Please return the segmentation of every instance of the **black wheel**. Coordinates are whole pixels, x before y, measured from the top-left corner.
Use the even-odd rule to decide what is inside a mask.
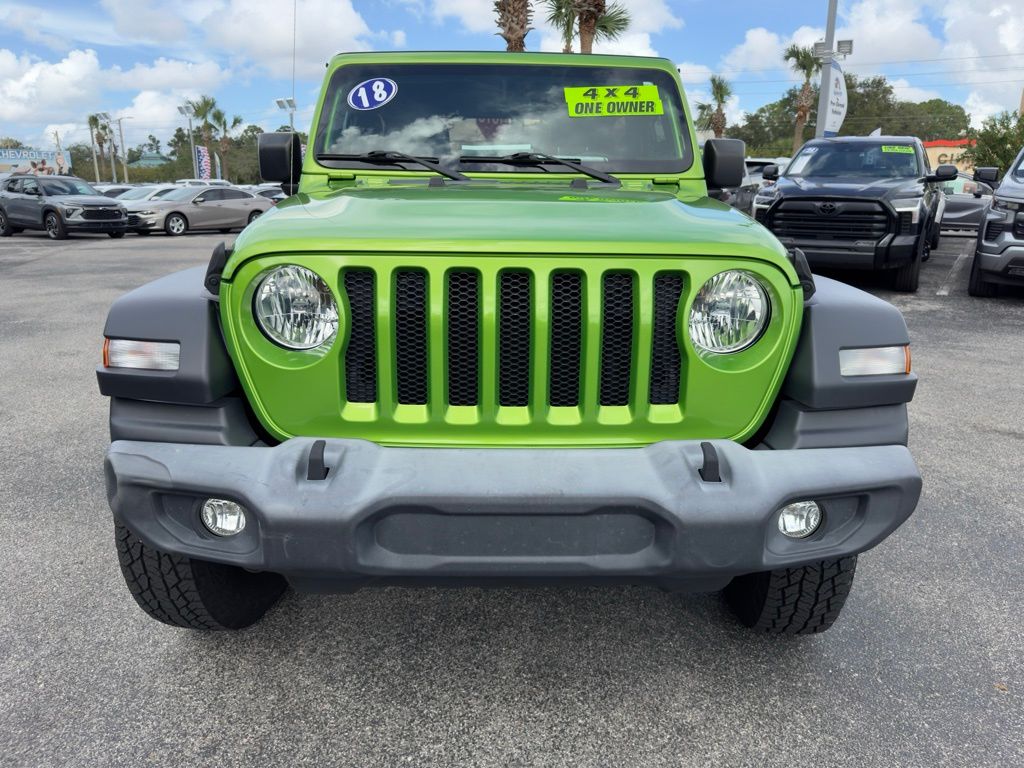
[[[8,237],[15,233],[15,228],[11,226],[6,214],[3,210],[0,210],[0,237]]]
[[[63,222],[59,215],[54,210],[46,213],[44,220],[44,227],[50,239],[57,240],[62,240],[67,238],[67,232]]]
[[[241,568],[164,553],[146,546],[124,526],[115,524],[115,541],[121,570],[130,592],[140,607],[153,618],[172,626],[203,630],[224,630],[245,628],[258,621],[280,597],[286,588],[286,581],[278,574],[249,572]]]
[[[188,231],[188,223],[186,218],[180,213],[172,213],[167,216],[164,227],[166,233],[171,236],[176,236],[184,234]]]
[[[920,272],[922,263],[930,253],[930,248],[927,238],[927,234],[922,234],[918,241],[916,252],[912,261],[892,271],[891,280],[891,286],[895,291],[904,292],[917,292],[919,285]]]
[[[119,231],[115,232],[108,232],[108,236],[113,239],[119,239],[124,237],[125,233],[124,231]]]
[[[973,259],[968,284],[968,292],[970,296],[985,298],[991,298],[995,296],[998,290],[998,286],[985,280],[979,266],[979,256],[976,251]]]
[[[262,215],[262,211],[254,211],[249,215],[248,220],[248,224],[250,224]]]
[[[806,566],[745,575],[734,578],[724,591],[724,597],[742,624],[762,633],[778,635],[799,635],[819,633],[828,629],[838,618],[852,587],[857,557],[849,557],[825,561]]]

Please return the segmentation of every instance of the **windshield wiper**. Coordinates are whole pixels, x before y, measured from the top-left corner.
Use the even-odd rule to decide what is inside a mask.
[[[581,164],[578,159],[569,159],[538,152],[517,152],[512,154],[496,156],[472,155],[464,155],[459,158],[460,163],[489,163],[524,166],[540,166],[552,164],[565,166],[578,173],[583,174],[599,181],[621,187],[621,181],[614,176]]]
[[[359,154],[344,154],[322,153],[315,156],[317,161],[357,161],[380,164],[397,165],[404,163],[416,164],[455,181],[468,182],[472,179],[456,171],[448,170],[439,165],[438,158],[409,155],[401,152],[381,150],[377,150]]]

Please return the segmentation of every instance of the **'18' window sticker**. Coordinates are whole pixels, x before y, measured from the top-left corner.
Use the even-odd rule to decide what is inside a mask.
[[[396,82],[388,78],[377,77],[369,79],[356,84],[348,93],[347,102],[350,107],[359,111],[367,111],[379,108],[390,102],[397,95],[398,87]]]

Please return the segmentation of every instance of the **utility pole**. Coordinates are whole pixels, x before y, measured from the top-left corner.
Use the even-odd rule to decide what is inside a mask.
[[[832,71],[832,61],[834,54],[835,34],[838,0],[829,0],[825,45],[820,73],[819,99],[816,122],[815,137],[820,139],[824,136],[827,113],[831,95]]]
[[[192,123],[191,118],[194,114],[194,109],[187,101],[186,104],[178,106],[179,113],[187,117],[188,121],[188,133],[193,171],[193,178],[198,178],[198,169],[195,150]]]
[[[122,151],[122,163],[124,183],[128,183],[129,180],[127,162],[127,149],[124,141],[123,126],[123,121],[127,119],[134,119],[130,116],[123,116],[116,119],[119,129],[119,133]]]
[[[90,141],[92,153],[92,157],[94,165],[95,183],[99,184],[100,180],[99,169],[97,157],[94,132],[91,123],[89,123],[88,128],[90,136]]]

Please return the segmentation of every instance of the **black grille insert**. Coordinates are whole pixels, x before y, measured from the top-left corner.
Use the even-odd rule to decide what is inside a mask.
[[[676,326],[679,303],[683,288],[683,276],[676,273],[660,273],[655,277],[654,290],[654,315],[652,331],[652,351],[650,389],[650,404],[677,404],[679,400],[681,358],[676,335]]]
[[[499,406],[522,407],[529,404],[530,385],[531,285],[530,273],[523,271],[506,271],[501,273],[499,287],[499,337],[498,341],[499,367]]]
[[[632,365],[634,314],[634,300],[633,277],[630,273],[606,273],[603,277],[601,364],[600,377],[600,403],[604,406],[623,406],[629,404],[630,376]]]
[[[428,393],[427,377],[428,373],[427,282],[425,272],[408,270],[396,272],[395,295],[395,313],[394,336],[397,397],[398,404],[423,405],[427,403]]]
[[[450,405],[473,406],[478,404],[479,362],[479,275],[471,271],[448,272],[448,323],[447,334],[448,356],[448,401]]]
[[[121,211],[115,208],[108,208],[104,209],[96,208],[84,208],[81,215],[84,220],[118,220],[122,218]]]
[[[554,273],[551,284],[551,307],[549,381],[549,404],[554,407],[574,407],[579,405],[580,395],[580,363],[582,339],[582,276],[578,273]]]
[[[350,323],[348,343],[345,354],[346,385],[346,399],[351,402],[377,402],[375,304],[375,276],[371,270],[350,270],[344,274],[344,285],[349,305]]]
[[[999,238],[1003,233],[1005,226],[1005,221],[989,221],[987,225],[985,233],[985,240],[993,241]]]
[[[778,204],[772,211],[769,228],[779,237],[816,240],[879,240],[890,231],[890,216],[879,204],[865,201],[843,201],[787,200]]]

